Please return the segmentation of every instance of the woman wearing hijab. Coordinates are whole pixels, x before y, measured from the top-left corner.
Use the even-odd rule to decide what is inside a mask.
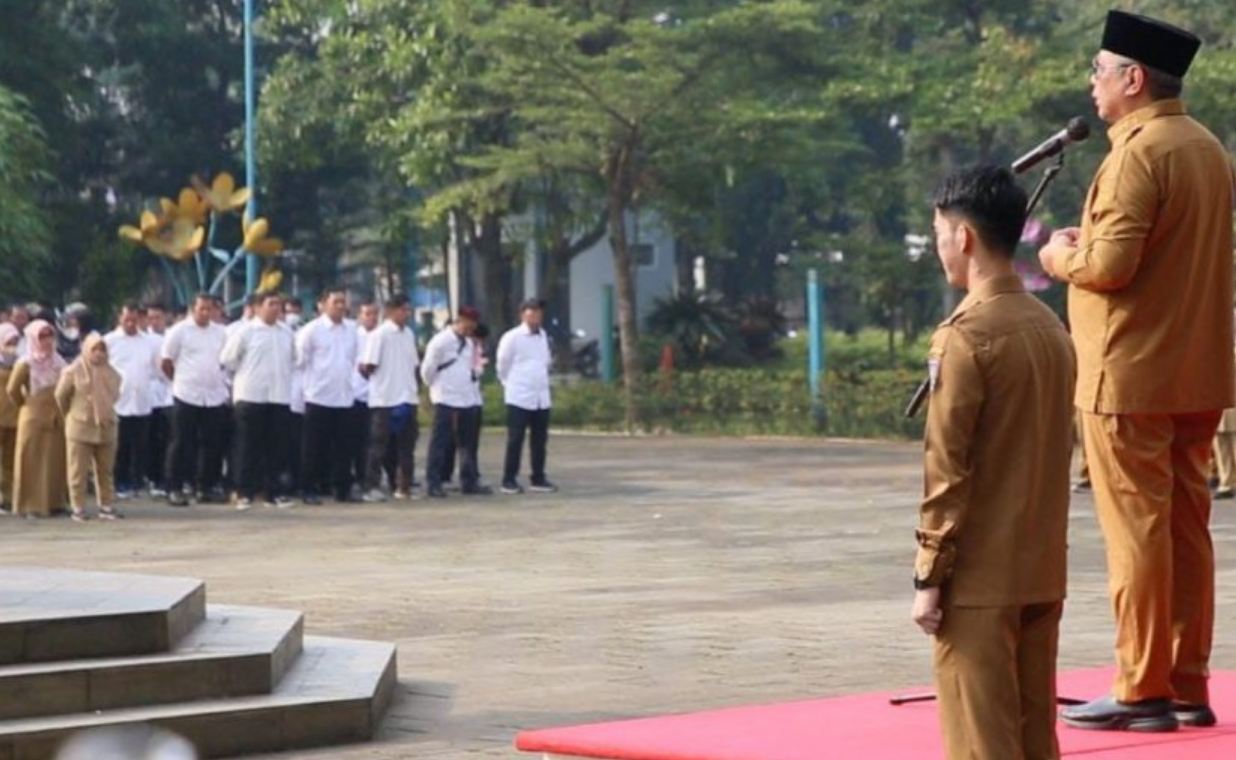
[[[115,495],[113,472],[118,444],[118,419],[115,407],[120,395],[121,376],[109,363],[107,346],[103,338],[95,332],[84,339],[80,356],[61,374],[55,390],[55,399],[65,419],[65,444],[67,449],[68,480],[72,517],[75,521],[86,521],[85,503],[87,496],[87,484],[93,467],[100,519],[116,519],[121,516],[113,507]]]
[[[30,517],[47,517],[63,509],[67,498],[66,461],[63,419],[55,400],[55,386],[66,363],[55,351],[56,331],[46,320],[35,320],[26,327],[27,351],[25,357],[17,361],[6,386],[10,399],[19,408],[15,460],[14,513]]]
[[[14,466],[17,431],[18,409],[5,392],[0,392],[0,512],[11,511],[13,502]],[[0,323],[0,391],[7,388],[7,384],[16,363],[21,336],[20,330],[12,323]]]

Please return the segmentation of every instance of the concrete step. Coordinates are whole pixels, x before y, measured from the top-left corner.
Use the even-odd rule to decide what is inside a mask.
[[[304,637],[304,650],[272,694],[166,705],[127,708],[0,722],[0,760],[50,760],[59,744],[71,734],[85,729],[146,723],[162,726],[185,736],[196,745],[201,758],[211,758],[371,740],[393,695],[396,682],[396,655],[392,644],[319,637]]]
[[[204,583],[197,579],[0,566],[0,665],[64,660],[141,655],[168,651],[205,618],[206,595]]]
[[[0,666],[0,720],[250,695],[271,693],[302,650],[303,618],[298,612],[247,607],[210,605],[205,620],[168,652],[125,657]]]

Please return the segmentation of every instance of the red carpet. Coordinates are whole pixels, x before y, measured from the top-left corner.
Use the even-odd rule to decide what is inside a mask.
[[[607,760],[879,760],[942,760],[935,703],[891,706],[885,693],[757,706],[525,732],[517,736],[516,745],[520,750],[566,757],[601,758]],[[1185,729],[1169,734],[1144,734],[1076,730],[1060,725],[1059,733],[1063,755],[1094,760],[1236,760],[1236,672],[1214,673],[1211,682],[1212,703],[1221,722],[1210,729]],[[1108,692],[1112,678],[1109,668],[1064,673],[1060,676],[1060,695],[1087,700]]]

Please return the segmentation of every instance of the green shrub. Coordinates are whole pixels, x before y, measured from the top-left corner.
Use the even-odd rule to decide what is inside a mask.
[[[812,405],[805,370],[737,369],[706,369],[698,371],[647,375],[636,401],[642,431],[730,435],[825,435],[842,437],[915,439],[922,436],[922,418],[906,420],[902,411],[921,378],[918,372],[907,370],[834,371],[826,374],[822,406]],[[621,385],[578,380],[554,386],[553,424],[558,427],[605,431],[622,431],[624,417]],[[500,386],[495,382],[486,385],[486,422],[500,426],[505,419]]]

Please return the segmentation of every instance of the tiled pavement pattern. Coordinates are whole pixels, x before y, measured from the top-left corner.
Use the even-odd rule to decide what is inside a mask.
[[[557,495],[477,498],[235,512],[221,505],[179,510],[147,503],[127,506],[128,521],[79,525],[66,521],[0,521],[2,563],[178,575],[206,579],[213,601],[303,610],[314,633],[399,643],[400,692],[376,744],[291,753],[284,757],[400,760],[518,757],[510,741],[520,728],[912,686],[930,680],[929,645],[908,621],[913,526],[920,483],[919,445],[826,441],[560,436],[551,439],[551,475],[564,489]],[[1089,496],[1074,500],[1070,592],[1060,656],[1065,667],[1107,663],[1112,643],[1100,541]],[[1236,505],[1220,501],[1213,524],[1220,566],[1215,666],[1236,668]],[[496,480],[502,441],[489,435],[482,444],[483,471]]]

